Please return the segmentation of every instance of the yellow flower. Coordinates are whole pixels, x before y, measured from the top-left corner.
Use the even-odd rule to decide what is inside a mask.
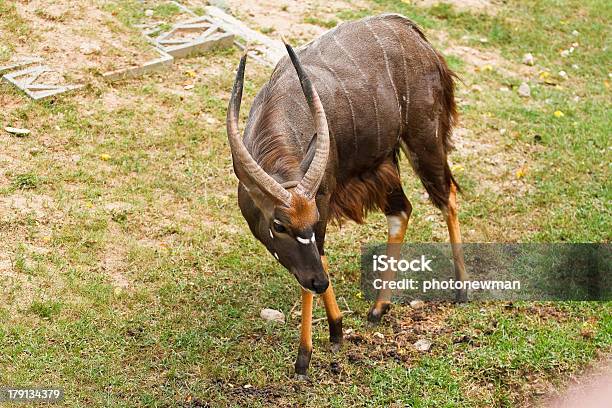
[[[558,118],[565,116],[563,112],[558,110],[554,112],[553,115]]]
[[[527,170],[525,166],[523,167],[522,167],[516,171],[516,176],[518,179],[523,178],[526,174],[526,172]]]
[[[100,156],[99,156],[101,160],[106,161],[110,160],[111,158],[112,157],[108,154],[103,153],[105,154],[100,154]]]
[[[362,299],[362,294],[361,292],[357,292],[356,297],[360,299]]]
[[[464,171],[464,167],[462,165],[458,164],[451,166],[451,171],[454,173],[459,173]]]

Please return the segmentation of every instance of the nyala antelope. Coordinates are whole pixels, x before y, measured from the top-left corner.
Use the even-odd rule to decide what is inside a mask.
[[[386,214],[388,225],[387,255],[398,258],[412,208],[402,188],[398,162],[401,150],[405,153],[433,203],[444,215],[450,236],[457,279],[466,280],[458,219],[456,195],[458,188],[447,161],[447,155],[451,149],[451,131],[456,118],[454,95],[454,76],[441,54],[434,50],[418,27],[404,16],[387,14],[342,24],[295,51],[285,43],[289,55],[280,60],[268,81],[254,99],[243,136],[239,134],[238,121],[245,70],[246,54],[241,58],[228,107],[227,130],[235,172],[239,180],[238,193],[239,207],[253,234],[284,267],[295,276],[302,288],[301,327],[300,343],[295,368],[297,376],[305,377],[312,353],[311,329],[313,294],[321,295],[325,307],[333,350],[338,350],[343,338],[342,318],[329,277],[324,245],[328,221],[349,219],[361,224],[367,212],[378,208]],[[391,294],[390,290],[381,290],[368,314],[368,322],[377,323],[390,307]],[[458,293],[460,300],[465,300],[465,293]],[[381,277],[391,281],[393,275]]]

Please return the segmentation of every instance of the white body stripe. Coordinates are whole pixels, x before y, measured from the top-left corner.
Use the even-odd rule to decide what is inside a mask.
[[[398,92],[392,77],[388,55],[379,37],[366,20],[365,25],[372,34],[375,40],[381,49],[386,68],[387,74],[389,78],[391,84],[394,91],[394,95],[396,100],[398,111],[400,119],[400,124],[402,118],[401,109],[401,105],[400,105]]]
[[[324,60],[323,56],[319,50],[317,50],[319,58],[322,62],[327,70],[330,71],[338,83],[344,94],[348,102],[349,108],[351,112],[352,123],[353,133],[353,137],[354,141],[353,141],[355,152],[358,148],[357,143],[356,121],[353,104],[350,98],[350,96],[342,80],[329,64]]]
[[[380,137],[381,135],[379,117],[376,90],[374,89],[366,89],[366,93],[370,95],[373,103],[374,112],[376,117],[377,135],[377,147],[380,151]],[[336,37],[332,37],[338,46],[347,56],[353,65],[357,70],[362,78],[364,84],[368,84],[368,80],[367,77],[353,58],[346,48],[338,41]]]

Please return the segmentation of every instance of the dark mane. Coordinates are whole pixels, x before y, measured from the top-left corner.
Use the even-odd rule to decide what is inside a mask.
[[[296,149],[288,140],[289,132],[281,126],[286,120],[282,106],[286,94],[269,92],[267,86],[261,97],[261,102],[249,134],[250,142],[247,146],[252,156],[268,174],[277,176],[282,180],[299,180],[302,176],[299,171],[300,158]]]

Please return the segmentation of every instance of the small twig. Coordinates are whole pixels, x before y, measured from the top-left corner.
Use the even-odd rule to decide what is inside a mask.
[[[297,308],[299,301],[296,301],[290,310],[288,314],[288,318],[291,319],[292,319],[292,316],[295,309]]]
[[[315,325],[322,321],[326,320],[328,318],[324,317],[320,317],[322,318],[313,319],[312,321],[312,325]],[[354,313],[352,310],[347,310],[341,312],[343,316],[345,316]],[[298,327],[299,328],[301,327],[301,323]]]
[[[345,298],[346,297],[341,297],[338,299],[342,299],[343,302],[346,308],[347,312],[353,313],[352,312],[352,310],[348,304],[348,303]]]

